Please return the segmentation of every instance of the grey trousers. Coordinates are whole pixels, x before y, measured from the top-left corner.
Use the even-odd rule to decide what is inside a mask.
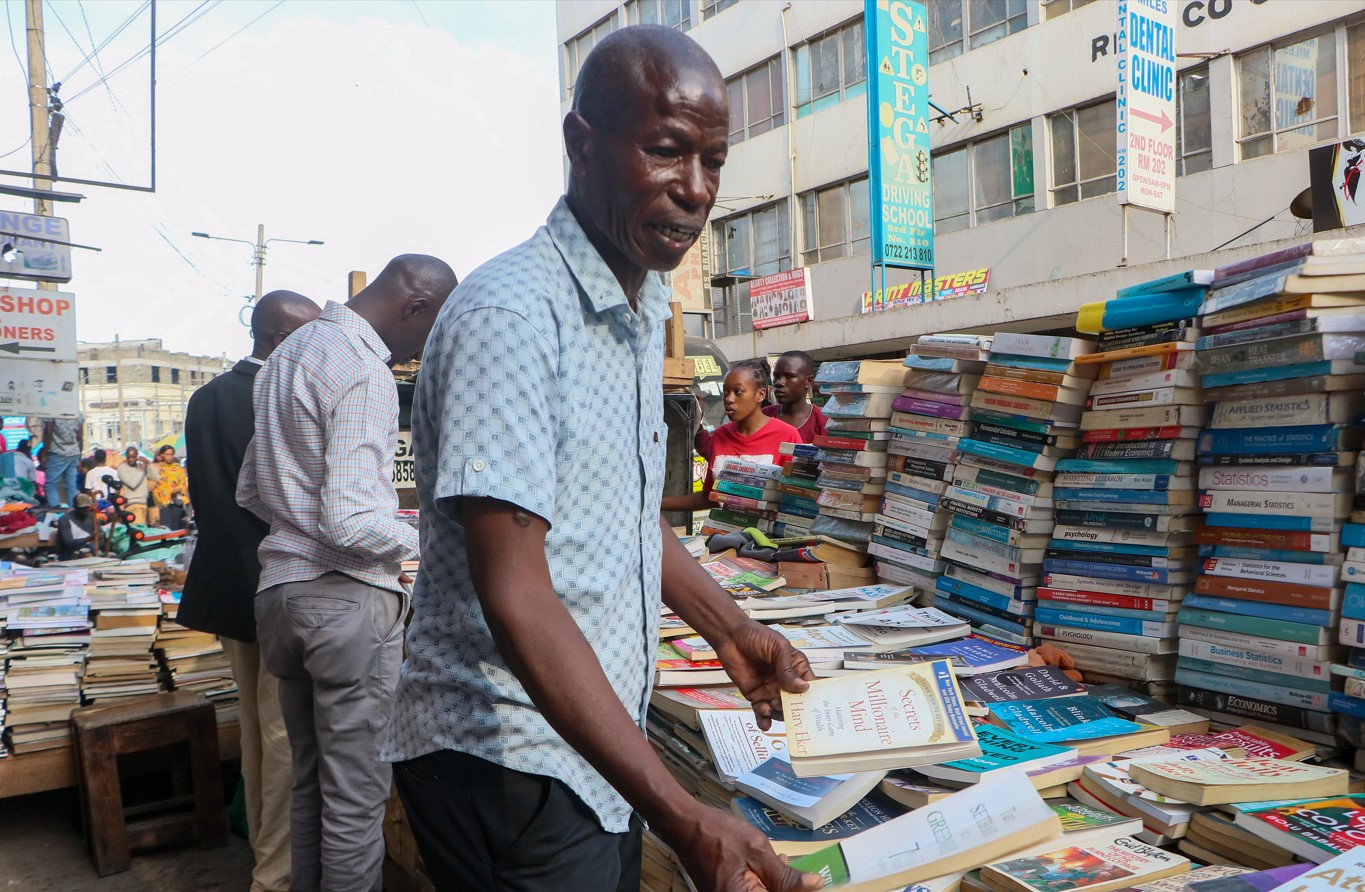
[[[384,848],[382,822],[391,784],[391,766],[380,761],[379,754],[390,719],[400,663],[407,597],[332,572],[311,581],[278,585],[257,594],[255,608],[261,652],[267,669],[279,679],[279,697],[291,748],[294,779],[290,824],[292,843],[292,877],[290,889],[296,892],[377,892],[381,889]]]

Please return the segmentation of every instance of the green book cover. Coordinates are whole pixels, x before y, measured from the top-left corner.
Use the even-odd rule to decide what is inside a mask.
[[[1184,606],[1177,615],[1177,621],[1182,624],[1222,630],[1235,633],[1305,644],[1320,644],[1323,630],[1317,626],[1225,613]]]
[[[763,500],[765,496],[765,489],[737,483],[722,479],[717,481],[715,485],[717,491],[755,500]]]
[[[1060,801],[1048,802],[1049,806],[1060,819],[1063,833],[1106,827],[1129,822],[1129,818],[1107,811],[1102,811],[1070,799],[1065,799]]]
[[[1330,692],[1332,688],[1332,677],[1315,678],[1308,676],[1289,675],[1190,657],[1180,656],[1177,661],[1178,667],[1200,672],[1241,679],[1254,682],[1322,693]]]
[[[816,874],[822,878],[826,887],[841,885],[849,882],[850,877],[847,863],[842,848],[838,843],[790,862],[791,867],[800,872]]]

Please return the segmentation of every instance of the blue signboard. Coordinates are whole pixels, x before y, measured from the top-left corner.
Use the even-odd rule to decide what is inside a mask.
[[[925,4],[909,0],[866,0],[865,34],[867,39],[869,163],[872,263],[911,269],[933,269],[933,200],[930,159],[927,23]]]

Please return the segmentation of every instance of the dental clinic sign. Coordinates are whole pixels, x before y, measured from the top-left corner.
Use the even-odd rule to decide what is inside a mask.
[[[867,38],[869,166],[871,209],[871,251],[873,264],[912,269],[932,269],[934,265],[933,198],[930,165],[927,17],[924,3],[905,0],[866,0],[864,30]]]
[[[1117,0],[1118,29],[1116,37],[1118,76],[1117,109],[1117,191],[1120,202],[1164,213],[1173,213],[1175,205],[1176,99],[1177,80],[1175,38],[1177,18],[1176,0]]]

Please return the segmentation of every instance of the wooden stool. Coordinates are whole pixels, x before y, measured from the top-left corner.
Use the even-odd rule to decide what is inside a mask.
[[[225,846],[229,839],[222,788],[215,710],[199,693],[183,691],[144,697],[113,705],[88,707],[74,711],[72,719],[79,769],[83,820],[91,843],[94,866],[101,877],[130,869],[130,850],[195,840],[201,848]],[[117,757],[187,742],[189,750],[188,791],[178,780],[172,799],[125,808]],[[193,810],[167,814],[154,814],[188,806]]]

